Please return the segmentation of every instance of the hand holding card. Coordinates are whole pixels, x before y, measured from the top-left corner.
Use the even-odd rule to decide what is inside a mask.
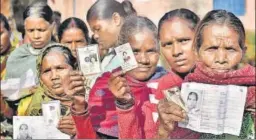
[[[84,84],[85,79],[82,73],[83,72],[77,71],[71,71],[69,77],[66,79],[65,80],[64,91],[67,95],[68,96],[73,100],[74,106],[77,111],[80,112],[79,110],[81,110],[81,113],[84,110],[87,103],[85,99],[85,82]]]
[[[114,72],[111,76],[108,83],[110,91],[112,92],[116,99],[118,101],[122,103],[126,103],[129,102],[132,98],[130,88],[127,83],[126,79],[123,77],[121,76],[123,75],[122,71],[116,71],[118,72]]]
[[[171,101],[175,103],[180,106],[183,110],[187,111],[187,110],[181,97],[181,92],[179,88],[180,87],[175,86],[177,87],[173,87],[169,89],[163,91],[164,94],[166,99],[169,101]]]

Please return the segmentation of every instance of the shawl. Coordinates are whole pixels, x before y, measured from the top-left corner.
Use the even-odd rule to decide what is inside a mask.
[[[21,100],[18,109],[18,115],[25,116],[38,116],[42,115],[42,110],[41,105],[43,102],[47,102],[53,100],[60,100],[61,106],[61,115],[63,115],[65,116],[70,114],[71,99],[65,96],[66,97],[60,97],[52,93],[42,81],[40,78],[41,69],[42,61],[42,54],[44,53],[41,53],[37,58],[36,64],[37,70],[37,75],[39,79],[39,83],[40,83],[37,87],[33,88],[28,91],[22,91],[21,94],[24,94],[24,92],[28,92],[28,96],[27,96]],[[47,48],[49,47],[46,47],[42,52]]]
[[[7,60],[6,71],[6,79],[13,78],[19,78],[23,75],[30,69],[32,69],[33,73],[35,74],[37,70],[36,67],[36,61],[37,57],[42,51],[42,49],[35,49],[30,45],[32,44],[23,44],[23,45],[15,49],[10,55]],[[36,82],[37,84],[39,80],[37,76],[36,78]]]
[[[90,92],[88,104],[89,104],[90,113],[92,124],[95,130],[96,131],[106,135],[114,137],[118,137],[119,136],[118,123],[117,116],[118,116],[116,108],[115,99],[113,95],[109,89],[108,88],[108,81],[111,75],[111,73],[110,72],[106,72],[99,78],[97,80],[95,84]],[[138,81],[127,75],[125,75],[125,77],[135,99],[135,102],[138,102],[138,105],[140,109],[141,109],[144,102],[149,100],[149,95],[151,91],[147,86],[147,82],[142,82]],[[160,77],[164,74],[163,69],[159,68],[157,68],[157,70],[154,75],[153,75],[149,81]],[[142,111],[138,111],[138,115],[143,118]],[[117,69],[113,70],[116,71]],[[145,122],[140,122],[143,123]]]
[[[215,72],[208,69],[207,69],[203,63],[199,62],[198,64],[197,62],[196,68],[194,72],[189,74],[185,77],[185,81],[188,82],[194,82],[210,84],[225,85],[230,85],[228,84],[244,86],[248,87],[248,91],[247,95],[246,104],[245,108],[254,107],[255,107],[255,87],[256,83],[255,78],[255,67],[248,65],[248,64],[241,68],[237,70],[233,70],[228,72],[222,73]],[[239,138],[247,138],[251,136],[251,135],[255,135],[255,130],[254,132],[255,125],[254,121],[255,117],[255,113],[246,111],[244,113],[242,126],[241,131]],[[231,136],[227,134],[220,135],[202,134],[202,136],[201,137],[206,139],[209,138],[228,138]]]

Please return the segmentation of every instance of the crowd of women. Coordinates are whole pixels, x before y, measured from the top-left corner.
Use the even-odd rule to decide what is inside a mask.
[[[91,38],[89,34],[88,27],[80,18],[72,17],[64,20],[58,28],[58,38],[56,43],[52,33],[55,24],[52,18],[53,11],[46,3],[34,3],[28,6],[23,14],[26,43],[14,49],[10,42],[10,28],[4,15],[0,15],[1,25],[1,80],[13,78],[19,78],[30,69],[36,74],[36,80],[37,85],[26,90],[22,90],[20,98],[15,101],[9,101],[1,95],[1,138],[12,137],[11,125],[13,116],[38,116],[42,115],[41,103],[53,100],[59,100],[61,104],[61,118],[57,127],[62,132],[68,134],[72,138],[185,138],[229,138],[229,134],[217,135],[196,132],[189,129],[179,127],[177,123],[185,120],[187,114],[181,107],[173,102],[166,100],[162,91],[175,86],[181,87],[183,82],[194,82],[221,85],[235,85],[248,87],[248,91],[245,104],[241,132],[239,138],[255,137],[255,67],[248,64],[240,65],[246,51],[245,40],[245,32],[243,24],[233,13],[222,10],[211,10],[201,19],[192,11],[185,9],[175,9],[164,14],[161,18],[157,27],[149,18],[138,15],[130,1],[118,2],[114,0],[98,0],[91,6],[86,15],[86,19],[93,34]],[[98,43],[101,62],[102,73],[93,77],[86,77],[79,71],[76,48],[86,46],[93,43]],[[126,43],[130,43],[139,67],[125,73],[119,70],[120,63],[113,48]],[[169,67],[169,71],[157,65],[161,54]],[[2,131],[2,124],[6,124],[5,131]],[[154,114],[158,114],[158,118],[154,120]],[[90,92],[85,92],[88,87]]]

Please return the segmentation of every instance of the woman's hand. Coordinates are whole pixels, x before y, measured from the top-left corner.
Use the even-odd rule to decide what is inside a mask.
[[[75,123],[72,117],[73,116],[66,116],[62,117],[59,121],[57,128],[62,132],[71,136],[74,136],[76,133],[76,128]]]
[[[87,103],[85,99],[85,85],[84,83],[85,79],[82,73],[83,72],[77,71],[71,71],[68,78],[65,79],[64,90],[65,93],[71,98],[72,98],[73,102],[73,106],[75,110],[78,113],[86,111]]]
[[[115,96],[116,100],[122,103],[124,103],[129,102],[132,98],[130,88],[127,83],[126,79],[123,76],[122,78],[123,73],[120,71],[113,73],[110,78],[108,82],[109,89],[113,94]]]
[[[175,124],[175,122],[185,121],[186,115],[185,111],[179,106],[173,102],[172,101],[168,101],[165,99],[164,99],[160,101],[158,105],[158,110],[160,122],[159,131],[158,129],[158,134],[159,138],[166,138],[168,137],[170,132],[174,130]]]

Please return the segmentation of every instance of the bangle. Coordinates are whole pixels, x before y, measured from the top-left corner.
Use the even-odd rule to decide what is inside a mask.
[[[126,110],[130,108],[135,104],[134,98],[132,95],[131,99],[130,99],[126,101],[120,101],[116,99],[115,102],[115,103],[118,108]]]

